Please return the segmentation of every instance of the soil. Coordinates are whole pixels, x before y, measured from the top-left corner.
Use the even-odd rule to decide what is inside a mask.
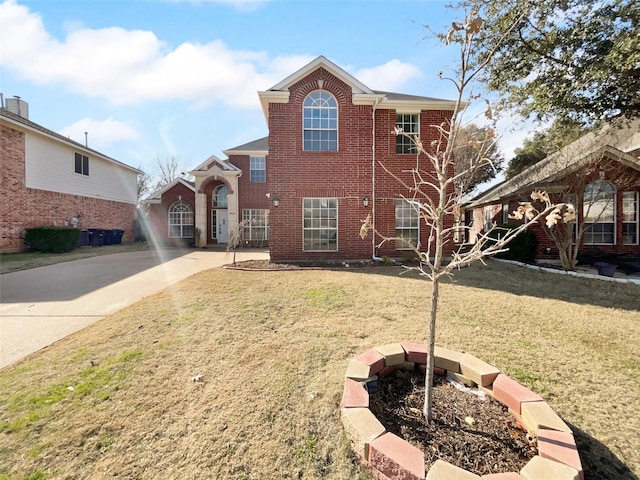
[[[434,376],[433,407],[433,423],[427,423],[422,414],[424,395],[424,373],[397,371],[392,375],[379,381],[378,392],[370,394],[370,410],[389,431],[404,439],[424,452],[427,471],[436,460],[441,459],[478,475],[506,472],[518,472],[538,452],[535,440],[529,441],[525,432],[516,426],[513,418],[504,405],[490,397],[481,398],[472,393],[461,391],[441,376]]]

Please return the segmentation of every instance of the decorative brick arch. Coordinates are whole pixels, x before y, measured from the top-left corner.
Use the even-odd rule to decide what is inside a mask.
[[[198,193],[206,193],[207,189],[212,188],[217,183],[221,183],[227,186],[228,194],[233,194],[234,192],[231,185],[226,178],[217,175],[213,175],[208,177],[203,181],[198,190]]]

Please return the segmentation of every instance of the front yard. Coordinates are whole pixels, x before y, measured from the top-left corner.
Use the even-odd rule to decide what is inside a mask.
[[[0,479],[107,478],[195,479],[200,478],[233,479],[297,478],[370,479],[369,475],[357,465],[343,431],[338,408],[347,360],[373,346],[400,341],[425,341],[427,282],[391,266],[368,269],[312,270],[273,272],[254,272],[214,269],[194,276],[157,295],[148,298],[0,372]],[[553,275],[490,261],[464,270],[442,288],[437,344],[459,351],[467,351],[491,363],[542,395],[575,431],[587,479],[636,479],[640,472],[640,356],[640,290],[638,286]]]

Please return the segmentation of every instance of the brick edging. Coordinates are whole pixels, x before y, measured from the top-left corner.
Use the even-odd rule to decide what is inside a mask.
[[[369,409],[369,389],[375,380],[389,375],[397,369],[411,369],[426,366],[428,345],[419,343],[403,342],[377,346],[351,359],[348,364],[340,407],[343,425],[359,462],[378,480],[442,480],[451,479],[506,480],[510,479],[545,480],[552,478],[559,480],[583,480],[583,471],[573,434],[570,429],[541,396],[501,373],[498,369],[467,353],[460,353],[437,346],[435,352],[435,373],[454,377],[460,382],[480,389],[505,405],[520,427],[538,439],[538,454],[519,472],[510,472],[479,476],[438,459],[427,473],[424,463],[424,455],[419,449],[402,439],[387,431]]]

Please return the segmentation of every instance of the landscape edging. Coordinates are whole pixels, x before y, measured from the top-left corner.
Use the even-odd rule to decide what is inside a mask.
[[[385,455],[377,451],[371,462],[371,444],[378,438],[386,433],[386,428],[380,430],[378,421],[373,414],[359,417],[366,419],[360,424],[352,421],[346,410],[353,408],[368,409],[369,403],[369,394],[366,385],[376,377],[388,376],[397,368],[425,365],[428,348],[426,344],[406,342],[377,346],[351,359],[345,377],[345,385],[340,405],[344,427],[360,462],[377,480],[395,480],[414,479],[445,480],[446,476],[425,471],[421,476],[416,476],[415,467],[415,456],[407,460],[405,455],[392,451]],[[562,449],[550,452],[538,449],[538,454],[519,472],[526,474],[527,480],[547,480],[542,476],[535,476],[541,465],[543,465],[542,475],[548,476],[550,471],[559,475],[557,479],[583,480],[583,471],[572,432],[539,395],[499,372],[487,385],[478,388],[510,408],[509,411],[523,430],[536,435],[540,432],[544,435],[551,431],[562,431],[565,435]],[[463,354],[454,351],[440,348],[442,359],[436,354],[436,366],[439,374],[454,373],[459,375],[460,367],[455,373],[455,363]],[[545,413],[552,412],[551,419],[544,417],[522,419],[520,408],[515,412],[514,405],[539,402]],[[389,366],[383,354],[384,362],[380,362],[381,353],[387,351],[394,352]],[[405,351],[405,363],[399,363],[396,355],[399,346]],[[484,368],[495,368],[468,354],[464,354]],[[406,443],[405,451],[414,451],[415,447],[401,439],[396,439],[395,444]],[[498,377],[501,389],[494,393],[493,385]],[[451,370],[442,369],[438,364],[447,364]],[[375,428],[368,424],[366,418],[376,423]],[[508,396],[509,406],[502,400]],[[515,472],[506,472],[511,476],[520,474]],[[361,385],[361,389],[355,386],[354,382]],[[527,468],[535,459],[535,464]],[[519,403],[517,398],[524,398]],[[421,459],[424,465],[424,454]],[[439,464],[441,471],[443,466]]]

